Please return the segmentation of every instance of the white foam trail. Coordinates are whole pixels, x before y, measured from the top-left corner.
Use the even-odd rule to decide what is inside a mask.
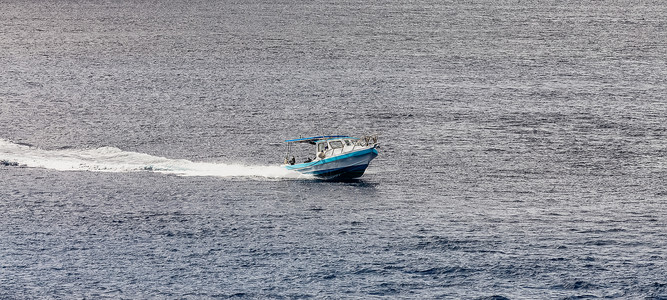
[[[287,178],[310,178],[293,171],[287,170],[279,166],[249,166],[237,164],[231,164],[196,162],[183,159],[172,159],[140,153],[124,151],[114,147],[106,147],[84,150],[78,149],[44,150],[34,147],[16,144],[0,138],[0,160],[13,162],[30,167],[67,171],[133,172],[146,171],[151,171],[186,176],[246,177],[274,178],[278,179]]]

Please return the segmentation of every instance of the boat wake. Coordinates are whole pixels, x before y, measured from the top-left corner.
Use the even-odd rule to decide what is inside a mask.
[[[132,172],[155,172],[185,176],[245,177],[277,179],[287,179],[310,178],[293,171],[287,170],[279,166],[250,166],[238,164],[208,163],[204,162],[195,162],[183,159],[172,159],[140,153],[124,151],[114,147],[105,147],[94,149],[75,149],[45,150],[27,145],[14,143],[0,138],[0,166],[20,166],[50,169],[64,171]]]

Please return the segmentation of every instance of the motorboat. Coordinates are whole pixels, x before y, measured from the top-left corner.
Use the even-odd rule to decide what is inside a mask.
[[[378,154],[377,147],[378,147],[377,136],[365,136],[360,138],[338,135],[331,135],[329,136],[318,136],[286,140],[287,146],[287,154],[285,158],[284,165],[286,169],[295,171],[327,180],[343,180],[357,178],[362,176],[370,163]],[[308,157],[301,163],[297,163],[294,155],[292,152],[295,145],[303,143],[315,146],[316,153],[314,158]]]

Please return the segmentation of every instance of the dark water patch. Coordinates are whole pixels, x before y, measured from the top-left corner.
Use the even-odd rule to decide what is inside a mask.
[[[15,144],[23,146],[32,147],[36,147],[33,144],[25,142],[17,141],[19,142],[15,142]]]
[[[5,160],[0,160],[0,166],[6,166],[17,167],[21,165],[18,162]]]
[[[380,274],[384,272],[383,270],[375,268],[361,268],[363,269],[356,270],[352,273],[356,275],[371,274]]]
[[[473,250],[480,245],[479,241],[470,240],[450,239],[445,237],[435,236],[430,236],[420,239],[422,240],[415,245],[416,249],[426,249],[449,250],[455,251],[458,250]]]
[[[562,299],[570,299],[574,300],[575,299],[597,299],[602,297],[600,297],[595,295],[585,294],[583,295],[577,295],[569,296]]]
[[[557,289],[572,290],[593,289],[597,287],[597,285],[591,283],[586,281],[580,280],[575,280],[577,281],[567,282],[562,284],[554,285],[553,288]]]
[[[210,296],[217,299],[242,299],[253,298],[253,295],[253,294],[244,293],[242,292],[238,292],[240,293],[226,294],[214,294]],[[254,296],[258,296],[259,295],[254,295]]]
[[[424,269],[404,270],[407,274],[413,274],[423,276],[434,276],[439,275],[458,274],[456,275],[467,274],[475,271],[466,268],[456,267],[432,267]]]
[[[662,281],[660,282],[653,282],[652,284],[644,286],[641,288],[640,292],[649,295],[645,298],[648,299],[667,299],[667,283]]]
[[[375,113],[371,113],[371,115],[370,116],[374,118],[387,120],[390,119],[405,119],[414,117],[414,115],[410,113],[392,112],[379,112]]]
[[[623,232],[628,231],[624,228],[612,228],[608,229],[587,229],[579,231],[577,232],[584,234],[601,234],[612,233]],[[605,221],[603,222],[599,222],[604,224],[609,223]]]
[[[373,287],[368,293],[369,295],[378,296],[389,296],[396,295],[400,293],[400,291],[394,284],[390,283],[383,283],[376,287]]]
[[[584,245],[597,246],[608,246],[620,244],[618,240],[608,239],[592,239],[594,240],[587,241],[583,243]]]
[[[510,300],[512,299],[504,296],[498,295],[493,295],[491,296],[487,296],[476,298],[474,299],[479,300]]]

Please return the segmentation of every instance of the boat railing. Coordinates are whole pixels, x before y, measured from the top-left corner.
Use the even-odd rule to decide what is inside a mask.
[[[364,147],[369,146],[373,146],[377,145],[378,141],[378,136],[376,135],[365,135],[359,139],[355,144],[356,145],[362,146]]]
[[[351,140],[346,140],[340,148],[334,148],[324,147],[323,151],[318,151],[314,159],[312,160],[324,159],[336,155],[336,150],[339,149],[338,154],[343,154],[347,152],[351,152],[357,150],[357,147],[363,148],[366,147],[378,147],[378,134],[372,135],[365,135],[355,141],[352,141],[352,143],[347,143]],[[296,161],[295,157],[292,153],[291,145],[292,139],[287,144],[287,152],[285,156],[284,163],[286,165],[294,165]],[[328,138],[323,140],[325,141],[324,145],[327,145]],[[336,138],[340,138],[337,135]],[[350,148],[349,146],[353,146]]]

